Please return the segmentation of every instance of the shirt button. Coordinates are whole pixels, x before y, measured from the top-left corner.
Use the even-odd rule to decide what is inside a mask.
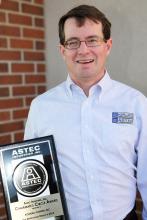
[[[92,175],[90,177],[92,181],[94,178],[94,176]]]
[[[89,128],[88,127],[87,123],[86,125],[85,123],[85,129]]]
[[[86,153],[88,153],[89,155],[90,150],[89,152],[89,148],[85,148]]]
[[[97,205],[98,203],[98,201],[96,199],[94,202],[94,205]]]

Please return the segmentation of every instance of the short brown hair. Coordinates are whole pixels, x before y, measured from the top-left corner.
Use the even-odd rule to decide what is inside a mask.
[[[97,23],[98,21],[102,23],[102,29],[105,41],[106,40],[108,40],[110,38],[111,34],[111,24],[110,22],[102,12],[95,7],[94,6],[86,5],[80,5],[76,7],[67,12],[67,13],[60,18],[58,26],[59,34],[60,44],[64,45],[65,41],[64,25],[66,20],[69,18],[74,18],[77,20],[77,24],[80,26],[82,26],[84,23],[86,18],[87,18]]]

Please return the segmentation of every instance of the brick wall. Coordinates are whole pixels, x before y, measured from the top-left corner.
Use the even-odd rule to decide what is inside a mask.
[[[45,91],[45,42],[44,35],[45,37],[44,28],[44,4],[43,0],[0,0],[0,71],[0,145],[22,140],[25,122],[27,116],[30,103],[33,98],[39,94]],[[4,207],[4,203],[1,184],[0,185],[0,220],[7,219]]]

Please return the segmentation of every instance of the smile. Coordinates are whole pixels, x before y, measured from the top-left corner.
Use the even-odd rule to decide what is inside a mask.
[[[83,60],[77,60],[76,62],[81,64],[85,64],[94,62],[94,59],[85,59]]]

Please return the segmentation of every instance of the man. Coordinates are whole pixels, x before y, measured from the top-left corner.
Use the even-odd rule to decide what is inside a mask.
[[[67,203],[71,220],[135,220],[137,219],[134,209],[136,194],[136,187],[137,183],[144,203],[143,220],[147,220],[147,175],[145,171],[147,164],[147,123],[146,116],[147,102],[145,97],[138,91],[125,85],[111,79],[105,67],[105,63],[112,46],[112,41],[110,31],[111,27],[110,23],[103,13],[93,6],[81,5],[71,10],[60,19],[59,25],[60,50],[66,64],[69,74],[66,81],[42,95],[38,97],[32,102],[26,126],[25,135],[25,139],[35,138],[52,134],[54,135]]]

